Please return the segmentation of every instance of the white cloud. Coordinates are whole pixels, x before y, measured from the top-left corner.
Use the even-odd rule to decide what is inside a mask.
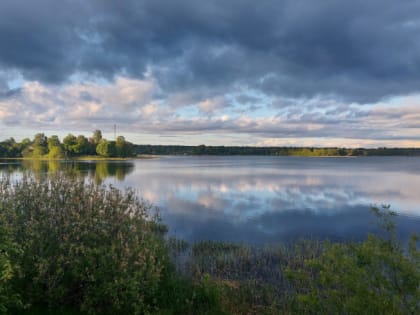
[[[182,144],[188,144],[188,136],[192,140],[192,135],[201,136],[204,143],[227,145],[243,145],[246,138],[249,145],[288,146],[331,146],[364,147],[387,146],[420,146],[420,95],[415,95],[391,99],[376,104],[362,105],[356,103],[346,104],[317,97],[313,99],[288,99],[288,106],[280,108],[275,99],[271,103],[269,97],[261,98],[263,105],[259,111],[236,111],[235,105],[229,103],[234,94],[206,97],[205,94],[177,93],[165,95],[156,81],[150,75],[141,80],[125,77],[117,77],[114,81],[108,82],[85,81],[69,83],[57,86],[45,84],[35,81],[25,81],[19,91],[11,96],[0,98],[0,122],[4,125],[26,128],[42,132],[46,129],[72,132],[87,131],[117,124],[119,131],[133,134],[132,141],[136,141],[136,137],[168,136],[183,137]],[[15,136],[11,132],[3,137]],[[234,141],[236,136],[240,143]],[[221,138],[221,134],[229,136]]]
[[[254,143],[251,145],[260,146],[295,146],[318,147],[336,147],[359,148],[396,147],[420,147],[420,140],[391,140],[359,139],[337,138],[268,138]]]
[[[0,118],[5,122],[12,121],[21,125],[42,126],[47,122],[60,124],[61,127],[80,125],[90,121],[111,120],[115,118],[127,117],[128,120],[138,118],[133,116],[143,114],[150,115],[156,112],[158,107],[157,103],[153,103],[153,93],[158,90],[156,83],[152,80],[142,80],[119,77],[113,82],[105,84],[91,82],[85,83],[73,83],[61,86],[48,86],[35,81],[25,82],[21,89],[21,93],[11,98],[0,100]]]
[[[222,110],[223,109],[227,106],[227,102],[226,101],[223,97],[217,96],[218,97],[210,98],[206,99],[198,103],[198,107],[200,111],[206,114],[211,114],[216,111]]]

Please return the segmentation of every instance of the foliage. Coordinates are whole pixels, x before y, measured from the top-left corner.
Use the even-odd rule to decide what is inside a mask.
[[[68,134],[63,140],[62,144],[56,134],[48,138],[42,133],[35,134],[33,141],[25,139],[18,144],[13,138],[0,142],[0,157],[11,158],[19,157],[32,158],[40,158],[61,159],[65,157],[73,157],[98,154],[103,157],[130,157],[134,156],[134,145],[130,142],[126,141],[124,137],[119,136],[116,141],[109,141],[103,138],[100,130],[95,130],[92,137],[88,139],[83,135],[74,136],[73,134]]]
[[[49,158],[54,159],[60,159],[64,157],[63,147],[59,140],[58,136],[54,135],[48,138],[48,149],[49,153],[48,154]]]
[[[2,142],[0,142],[0,157],[6,157],[10,158],[15,157],[21,157],[22,155],[22,151],[26,146],[27,145],[23,142],[21,143],[17,143],[13,137]]]
[[[171,273],[171,276],[166,278],[163,286],[163,290],[157,296],[161,306],[157,314],[165,314],[193,315],[197,314],[210,315],[212,314],[217,315],[229,314],[224,309],[221,302],[223,291],[221,287],[208,274],[195,281],[175,273]]]
[[[116,156],[121,157],[126,157],[133,156],[133,145],[129,142],[127,142],[123,136],[118,136],[115,145]]]
[[[2,277],[7,283],[3,284],[0,293],[3,298],[6,284],[21,294],[22,300],[31,305],[47,305],[53,308],[59,306],[77,306],[89,314],[103,314],[114,313],[141,314],[150,312],[157,307],[156,296],[169,265],[164,245],[162,230],[154,217],[149,217],[150,207],[136,198],[133,191],[122,192],[112,187],[108,188],[62,177],[37,181],[25,176],[21,181],[12,184],[8,181],[2,184],[1,199],[1,212],[6,221],[1,226],[10,233],[10,242],[14,242],[23,253],[6,261],[2,255]],[[10,266],[16,266],[21,272],[13,274]]]
[[[74,145],[73,150],[76,155],[82,155],[89,154],[91,145],[86,137],[82,135],[78,135],[76,139],[76,144]]]
[[[103,139],[101,139],[96,148],[96,152],[99,156],[108,157],[112,157],[116,156],[116,150],[115,143],[114,141],[110,141]]]
[[[44,177],[37,179],[27,175],[13,183],[5,177],[0,182],[0,313],[39,314],[152,314],[224,314],[220,304],[221,292],[208,275],[196,282],[177,274],[170,261],[168,244],[163,237],[167,227],[160,224],[158,217],[151,213],[152,207],[138,199],[132,190],[121,191],[111,186],[98,186],[80,179],[73,179],[59,174],[51,178]]]
[[[102,132],[100,130],[96,130],[93,132],[92,139],[91,137],[92,141],[91,142],[96,145],[97,145],[102,138]]]
[[[96,148],[96,152],[99,156],[106,157],[128,157],[133,156],[133,145],[129,142],[127,142],[123,136],[119,136],[116,141],[109,141],[105,139],[101,139],[98,144]]]
[[[48,157],[51,159],[60,159],[64,157],[64,153],[61,147],[59,146],[54,146],[49,149]]]
[[[67,156],[71,156],[75,155],[79,151],[79,147],[76,136],[75,136],[72,134],[68,134],[63,140],[63,147]]]
[[[71,133],[63,139],[63,143],[56,144],[51,150],[49,140],[54,137],[58,140],[58,136],[51,136],[48,140],[42,132],[35,135],[33,142],[26,138],[19,143],[12,138],[0,142],[0,157],[12,158],[13,157],[44,157],[49,153],[48,157],[58,159],[63,154],[68,157],[84,155],[93,155],[97,154],[103,157],[130,157],[136,155],[258,155],[281,156],[304,156],[311,157],[336,156],[420,156],[420,148],[350,148],[328,147],[263,147],[241,146],[207,146],[203,144],[196,146],[170,145],[135,145],[125,140],[124,136],[118,136],[115,141],[104,139],[100,130],[95,130],[89,139],[82,135],[75,136]],[[62,153],[56,148],[61,147]],[[102,143],[100,147],[98,153],[98,145]]]
[[[295,270],[289,269],[289,275],[296,285],[297,294],[296,312],[310,314],[420,314],[420,253],[416,246],[417,236],[412,237],[407,251],[402,243],[397,240],[395,226],[391,218],[395,214],[386,207],[381,210],[376,207],[372,209],[380,219],[381,226],[387,230],[388,237],[384,238],[370,234],[365,242],[357,243],[347,243],[327,244],[320,256],[307,260],[302,268]]]
[[[194,146],[172,145],[135,145],[134,150],[136,154],[163,155],[250,155],[273,156],[305,156],[310,157],[333,156],[420,156],[420,148],[377,148],[373,149],[357,148],[347,148],[329,147],[325,148],[305,147],[263,147],[241,146],[210,146],[202,145]]]
[[[19,254],[18,246],[11,241],[10,236],[5,226],[3,213],[0,213],[0,314],[7,314],[8,310],[12,308],[23,307],[22,301],[20,296],[13,288],[12,283],[12,279],[16,276],[19,271],[17,267],[12,261],[12,257]]]

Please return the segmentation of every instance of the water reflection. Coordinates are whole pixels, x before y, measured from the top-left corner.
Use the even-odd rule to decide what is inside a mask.
[[[99,183],[111,183],[122,188],[129,187],[136,189],[141,197],[160,207],[162,219],[169,227],[169,233],[190,241],[207,239],[261,244],[288,240],[304,236],[308,237],[342,239],[360,239],[365,237],[367,232],[376,230],[370,210],[371,205],[389,204],[400,213],[398,220],[401,236],[405,238],[413,231],[420,231],[420,158],[391,157],[387,158],[330,158],[326,159],[279,157],[167,157],[150,160],[136,160],[132,162],[89,162],[59,163],[52,161],[36,161],[37,165],[27,165],[27,161],[15,163],[0,164],[0,170],[9,172],[22,171],[29,168],[41,174],[47,174],[59,169],[78,176],[87,176]]]
[[[69,176],[77,176],[88,177],[98,184],[102,184],[106,178],[114,178],[120,181],[124,180],[126,176],[134,170],[134,163],[129,161],[68,161],[46,160],[17,160],[15,161],[0,161],[0,172],[7,173],[22,173],[28,171],[32,172],[37,178],[40,178],[56,172],[61,171]]]
[[[393,158],[325,159],[254,157],[208,157],[194,158],[185,157],[136,162],[136,170],[126,178],[123,185],[136,187],[144,198],[160,206],[163,220],[169,224],[171,234],[190,240],[208,239],[260,243],[275,242],[305,236],[344,239],[360,239],[366,236],[367,232],[376,230],[370,210],[371,205],[389,204],[401,214],[398,219],[402,236],[406,237],[412,231],[420,231],[420,195],[417,190],[420,185],[419,159]]]

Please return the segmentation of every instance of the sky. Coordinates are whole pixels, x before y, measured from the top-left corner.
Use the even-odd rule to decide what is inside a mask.
[[[381,147],[420,147],[420,1],[360,0],[347,1],[325,0],[312,1],[292,0],[148,0],[1,0],[0,5],[0,140],[12,137],[19,140],[39,132],[63,137],[69,133],[89,135],[96,129],[101,129],[105,137],[112,138],[116,124],[117,133],[138,144],[297,146]]]

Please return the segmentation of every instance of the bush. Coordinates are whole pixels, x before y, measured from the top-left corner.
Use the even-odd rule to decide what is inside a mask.
[[[391,217],[395,214],[387,208],[381,209],[375,208],[373,210],[388,233],[388,237],[369,235],[366,241],[358,243],[346,243],[326,244],[323,253],[318,257],[308,260],[301,269],[288,271],[290,278],[294,281],[297,292],[296,312],[304,314],[420,314],[420,253],[416,247],[417,237],[413,235],[407,249],[397,238],[395,228]]]
[[[7,314],[8,310],[12,308],[22,307],[22,301],[19,295],[13,289],[11,284],[12,280],[15,276],[18,270],[9,257],[18,254],[18,249],[16,245],[10,242],[9,236],[3,225],[0,225],[0,314]]]
[[[0,235],[8,235],[8,240],[1,238],[0,269],[1,273],[0,292],[0,304],[5,305],[1,299],[10,301],[12,292],[20,292],[21,298],[26,304],[34,306],[39,305],[52,307],[65,306],[76,307],[89,314],[144,314],[156,310],[158,302],[156,297],[169,265],[162,229],[156,216],[150,217],[151,207],[137,199],[132,189],[123,192],[113,187],[96,186],[92,183],[86,183],[81,179],[72,179],[62,176],[36,181],[32,177],[24,176],[21,180],[13,183],[6,179],[2,179],[0,195],[1,228],[8,232]],[[16,250],[10,250],[10,244],[15,244]]]

